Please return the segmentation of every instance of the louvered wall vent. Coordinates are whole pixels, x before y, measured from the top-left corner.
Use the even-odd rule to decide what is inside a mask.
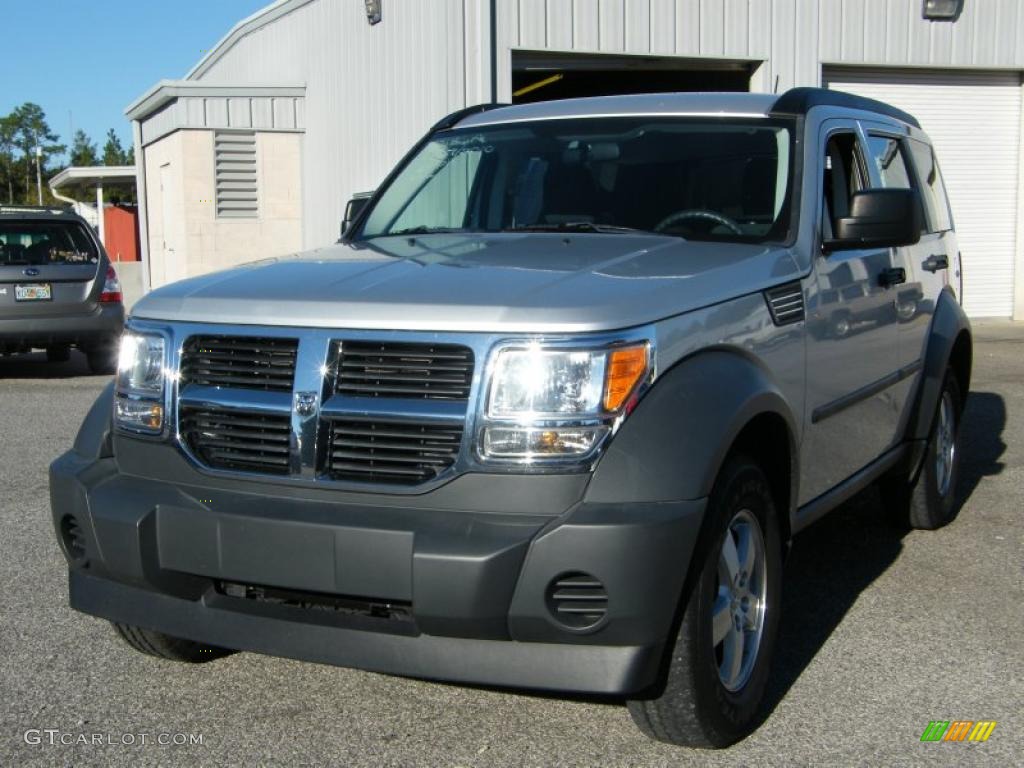
[[[221,218],[256,218],[258,214],[258,182],[256,140],[255,132],[223,132],[219,131],[214,134],[215,148],[215,176],[217,216]]]
[[[804,320],[805,314],[802,288],[800,282],[793,282],[767,290],[764,295],[774,322],[778,326],[796,323]]]

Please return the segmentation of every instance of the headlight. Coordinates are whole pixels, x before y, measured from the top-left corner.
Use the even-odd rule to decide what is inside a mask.
[[[555,349],[538,346],[500,349],[493,363],[479,450],[484,459],[523,461],[584,459],[595,452],[650,372],[649,344],[643,343],[602,349]]]
[[[162,430],[165,377],[165,344],[163,336],[126,332],[122,336],[116,382],[115,423],[122,427],[135,431],[158,433]]]

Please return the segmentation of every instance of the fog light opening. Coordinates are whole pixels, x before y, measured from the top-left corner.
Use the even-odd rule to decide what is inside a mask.
[[[564,628],[576,631],[592,630],[601,625],[607,614],[608,606],[608,598],[606,590],[602,582],[592,575],[581,572],[570,572],[558,576],[549,583],[546,592],[546,601],[547,607],[554,621]]]
[[[88,563],[87,553],[84,536],[76,518],[72,515],[68,514],[61,519],[60,526],[61,542],[66,555],[71,565],[77,567],[86,567]]]

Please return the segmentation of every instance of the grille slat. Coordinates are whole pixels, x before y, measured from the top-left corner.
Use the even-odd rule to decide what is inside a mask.
[[[182,350],[181,371],[181,386],[192,384],[204,386],[271,391],[292,391],[298,347],[298,339],[252,337],[194,336],[187,340]]]
[[[330,445],[328,461],[328,470],[332,478],[355,481],[417,484],[433,479],[453,465],[459,452],[463,430],[461,426],[410,424],[397,422],[333,421],[330,427]]]
[[[457,345],[380,342],[340,342],[334,391],[339,394],[363,397],[409,397],[431,399],[468,400],[473,375],[474,361],[472,349]]]
[[[276,474],[288,474],[290,467],[291,416],[286,414],[268,414],[182,406],[179,427],[183,438],[194,455],[205,464],[215,469],[253,471]]]

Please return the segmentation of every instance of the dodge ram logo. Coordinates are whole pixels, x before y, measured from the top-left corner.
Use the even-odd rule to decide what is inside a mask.
[[[312,415],[317,411],[318,396],[316,392],[297,392],[295,395],[295,410],[300,416],[307,417]]]

